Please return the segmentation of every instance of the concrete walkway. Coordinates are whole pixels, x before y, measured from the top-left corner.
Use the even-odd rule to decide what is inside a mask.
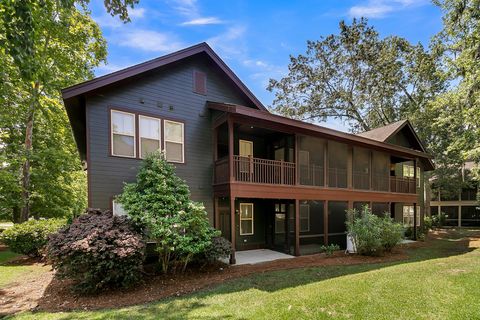
[[[235,254],[236,260],[236,265],[253,264],[282,259],[287,259],[294,258],[294,256],[289,255],[279,252],[271,250],[265,249],[260,249],[256,250],[237,251]]]

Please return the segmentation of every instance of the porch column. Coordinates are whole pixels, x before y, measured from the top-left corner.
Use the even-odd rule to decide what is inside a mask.
[[[236,231],[235,210],[235,199],[230,193],[230,229],[231,237],[232,249],[232,253],[230,257],[230,264],[235,264],[236,262],[235,256],[236,244]]]
[[[295,244],[294,255],[296,256],[300,256],[300,246],[299,242],[300,226],[299,205],[299,200],[297,199],[295,199]]]
[[[328,202],[326,199],[324,202],[324,244],[327,245],[328,245]]]
[[[418,215],[417,208],[417,204],[416,202],[412,205],[414,205],[414,220],[413,227],[414,225],[413,234],[414,240],[417,240],[417,213]],[[417,165],[417,159],[415,158],[413,162],[414,166],[414,178],[415,194],[417,197],[417,201],[418,199],[417,188],[417,169],[416,171]]]
[[[228,130],[228,136],[229,140],[228,144],[229,150],[229,180],[230,182],[234,181],[234,170],[233,163],[234,143],[234,134],[233,121],[230,116],[227,118]]]

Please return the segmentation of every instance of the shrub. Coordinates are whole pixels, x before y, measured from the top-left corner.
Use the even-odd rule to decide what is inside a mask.
[[[72,224],[51,235],[47,247],[47,253],[59,277],[69,278],[75,281],[74,289],[79,292],[84,293],[99,291],[111,287],[128,287],[141,280],[141,276],[145,245],[142,237],[128,217],[124,216],[113,216],[110,211],[90,210],[86,213],[73,220]]]
[[[56,231],[66,224],[66,220],[62,219],[48,219],[44,220],[30,220],[20,224],[16,224],[2,232],[0,239],[14,252],[31,256],[39,256],[48,241],[48,236]]]
[[[383,217],[379,217],[371,213],[370,209],[366,205],[359,214],[355,209],[347,212],[348,217],[346,222],[348,233],[353,237],[358,254],[374,256],[381,255],[386,251],[391,251],[395,245],[399,243],[402,238],[402,233],[403,229],[401,225],[395,222],[387,215]]]
[[[394,247],[402,240],[403,232],[403,228],[401,224],[394,222],[394,220],[387,215],[383,216],[385,217],[379,219],[381,232],[380,236],[383,248],[388,252],[391,252]]]
[[[232,252],[232,246],[231,242],[221,236],[217,236],[212,239],[211,244],[207,247],[205,251],[198,255],[196,260],[201,263],[213,263],[221,259],[225,259],[229,257]]]
[[[175,167],[167,162],[162,153],[156,152],[147,156],[140,167],[135,183],[126,184],[122,193],[118,199],[130,217],[148,231],[148,237],[156,243],[156,250],[159,254],[162,271],[166,273],[170,267],[180,264],[184,270],[193,257],[205,251],[210,245],[213,237],[220,234],[210,227],[204,206],[190,200],[190,192],[186,183],[175,174]]]
[[[446,218],[446,216],[444,212],[442,212],[438,215],[434,215],[431,217],[432,221],[432,227],[436,228],[441,227],[445,224]]]
[[[334,255],[333,254],[334,252],[340,250],[340,246],[336,244],[329,244],[328,246],[322,245],[320,248],[321,252],[323,252],[328,256]]]

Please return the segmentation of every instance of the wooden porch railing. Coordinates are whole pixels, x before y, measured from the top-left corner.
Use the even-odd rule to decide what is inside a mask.
[[[390,179],[390,192],[407,193],[411,193],[415,194],[416,192],[416,182],[414,178],[404,177],[399,177],[391,176]]]
[[[277,185],[296,185],[296,167],[295,163],[282,161],[249,157],[245,157],[233,155],[233,171],[234,181]],[[402,177],[398,177],[374,174],[372,178],[372,183],[371,190],[415,194],[416,192],[416,184],[414,178]],[[324,186],[323,176],[324,172],[323,166],[309,165],[311,166],[299,166],[299,185]],[[228,157],[216,160],[214,168],[214,184],[229,183],[229,166]],[[347,188],[347,170],[336,168],[329,168],[328,173],[329,183],[328,187],[332,187]],[[356,172],[352,172],[353,176],[354,188],[358,190],[366,189],[369,184],[369,176],[365,174]]]
[[[235,181],[270,184],[279,185],[295,185],[295,163],[283,161],[240,156],[234,155],[233,160]]]

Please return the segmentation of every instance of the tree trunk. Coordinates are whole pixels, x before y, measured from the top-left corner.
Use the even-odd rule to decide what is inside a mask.
[[[38,96],[39,82],[37,81],[34,85],[31,103],[28,110],[26,127],[25,136],[25,161],[22,169],[23,173],[22,184],[22,203],[23,205],[20,216],[20,222],[23,222],[27,221],[30,215],[30,209],[29,205],[30,195],[30,163],[32,148],[33,129],[34,123],[34,118],[35,108],[37,104]]]

